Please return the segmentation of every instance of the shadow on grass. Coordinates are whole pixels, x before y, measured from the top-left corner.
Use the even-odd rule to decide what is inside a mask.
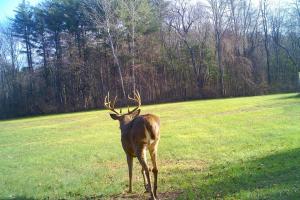
[[[287,99],[300,99],[300,92],[299,94],[291,95],[292,96],[279,97],[278,99],[282,100]]]
[[[182,180],[190,183],[184,188],[185,192],[181,197],[184,199],[213,199],[218,198],[222,199],[226,197],[236,199],[300,199],[300,148],[285,152],[278,153],[255,160],[244,162],[241,161],[237,164],[212,167],[206,172],[194,172],[196,173],[187,172],[180,177],[186,180]],[[175,171],[172,173],[179,173]]]
[[[150,194],[148,193],[141,194],[133,193],[131,194],[119,194],[111,196],[107,198],[103,198],[101,199],[116,200],[147,200],[150,198]],[[158,196],[160,200],[172,200],[177,198],[183,193],[180,191],[172,191],[168,192],[158,192]],[[91,199],[87,198],[87,200],[96,200],[92,198]],[[98,198],[97,200],[99,200]]]
[[[1,199],[0,197],[1,200],[5,200],[3,199],[8,200],[37,200],[34,198],[22,196],[18,196],[14,197]]]
[[[159,192],[160,199],[222,199],[226,198],[235,199],[300,199],[300,147],[289,151],[276,153],[268,156],[245,162],[241,160],[237,163],[220,165],[211,167],[207,170],[203,171],[201,168],[197,168],[191,163],[189,167],[182,169],[179,168],[162,173],[161,176],[165,178],[164,184],[171,185],[171,190],[167,192]],[[129,199],[133,200],[150,198],[148,194],[120,194],[106,198],[102,196],[89,197],[85,197],[81,199]],[[33,200],[33,198],[21,196],[9,199],[22,200]],[[182,193],[177,191],[184,191]]]

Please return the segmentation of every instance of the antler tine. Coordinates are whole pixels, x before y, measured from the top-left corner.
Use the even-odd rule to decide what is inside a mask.
[[[128,95],[128,99],[138,102],[140,101],[140,96],[138,91],[134,91],[133,94],[134,94],[134,98],[133,98]]]
[[[116,95],[113,102],[111,102],[109,97],[109,93],[108,91],[108,95],[105,96],[104,104],[105,108],[106,108],[111,111],[119,115],[121,114],[119,113],[115,110],[115,103],[117,99],[117,97]]]
[[[114,101],[113,102],[113,106],[112,104],[113,110],[115,108],[115,104],[117,97],[117,96],[116,94]]]
[[[141,105],[141,99],[140,95],[138,91],[135,91],[137,98],[139,102],[139,105]]]
[[[141,105],[141,99],[140,95],[138,91],[134,91],[135,98],[139,106]]]
[[[137,103],[138,104],[136,108],[134,108],[131,112],[129,109],[129,105],[128,108],[128,113],[131,113],[137,110],[141,105],[141,98],[139,92],[135,90],[133,93],[134,93],[134,98],[133,98],[128,95],[128,99],[129,99]]]
[[[104,105],[105,107],[109,109],[110,105],[109,104],[111,103],[107,101],[107,97],[109,100],[109,93],[108,91],[108,95],[105,96]]]

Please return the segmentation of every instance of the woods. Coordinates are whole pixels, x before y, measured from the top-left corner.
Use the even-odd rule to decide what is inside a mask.
[[[139,90],[144,104],[192,99],[256,95],[268,93],[294,91],[299,87],[300,55],[300,0],[293,0],[288,4],[270,6],[269,0],[260,0],[259,5],[247,0],[211,0],[195,3],[184,0],[167,1],[163,0],[82,0],[43,0],[37,6],[32,6],[25,1],[18,6],[14,17],[1,27],[0,46],[0,118],[38,114],[79,111],[103,107],[103,100],[108,91],[124,99],[135,89]]]

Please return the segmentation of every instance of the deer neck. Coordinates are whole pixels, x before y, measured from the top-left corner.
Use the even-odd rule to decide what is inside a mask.
[[[120,127],[122,136],[127,135],[130,130],[132,126],[134,120],[131,121],[122,123],[121,122]]]

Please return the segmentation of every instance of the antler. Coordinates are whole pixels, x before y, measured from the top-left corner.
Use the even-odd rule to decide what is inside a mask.
[[[116,95],[113,102],[110,101],[109,95],[109,91],[108,94],[105,98],[104,103],[105,108],[106,108],[111,111],[117,114],[118,115],[120,115],[121,111],[120,109],[120,113],[115,110],[115,103],[117,99],[117,97]]]
[[[137,103],[138,104],[136,108],[134,108],[131,112],[129,109],[129,105],[128,108],[128,113],[132,113],[138,109],[139,109],[139,108],[141,105],[141,99],[140,95],[138,91],[134,91],[134,98],[131,98],[128,94],[128,99],[133,101]]]

